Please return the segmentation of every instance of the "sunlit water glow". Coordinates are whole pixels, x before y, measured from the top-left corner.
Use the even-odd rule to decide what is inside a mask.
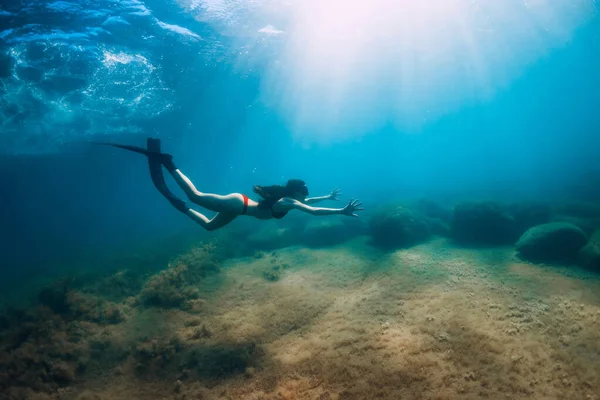
[[[308,143],[343,140],[390,126],[405,132],[418,132],[430,122],[463,106],[490,99],[517,78],[529,65],[552,50],[568,43],[578,27],[584,24],[596,11],[597,6],[595,0],[388,0],[354,1],[334,0],[270,1],[244,3],[242,10],[265,24],[257,32],[283,42],[280,52],[271,55],[263,93],[263,100],[284,114],[297,138]],[[214,24],[229,32],[241,14],[238,1],[224,0],[194,0],[192,8],[212,16]],[[255,58],[259,45],[248,55]]]
[[[142,132],[156,117],[189,103],[177,88],[188,87],[206,68],[235,65],[239,77],[254,76],[253,98],[236,106],[236,110],[245,110],[282,122],[281,131],[306,144],[333,143],[354,138],[389,127],[401,133],[421,132],[428,124],[463,107],[491,100],[527,71],[527,67],[554,49],[563,47],[598,9],[594,0],[381,0],[359,1],[327,0],[180,0],[161,2],[135,0],[121,1],[24,2],[22,7],[0,8],[0,33],[0,127],[0,153],[40,153],[56,151],[57,146],[99,132]]]
[[[280,109],[291,123],[298,138],[310,142],[327,142],[359,135],[390,125],[405,132],[416,132],[435,119],[472,102],[488,100],[522,73],[525,68],[552,49],[566,44],[575,31],[595,10],[595,3],[588,0],[438,0],[419,1],[377,0],[369,1],[315,0],[290,3],[288,11],[292,16],[289,26],[281,29],[287,34],[281,55],[271,62],[265,99]]]

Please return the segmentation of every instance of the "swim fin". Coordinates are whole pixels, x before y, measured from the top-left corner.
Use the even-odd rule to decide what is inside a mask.
[[[167,170],[172,171],[177,169],[173,161],[173,158],[171,154],[163,153],[160,151],[161,147],[160,139],[156,138],[147,138],[147,149],[142,148],[142,147],[127,145],[105,142],[92,141],[93,144],[107,145],[139,153],[153,159],[160,164],[164,165]]]
[[[154,138],[147,138],[147,150],[142,147],[118,144],[107,142],[91,142],[95,144],[107,145],[139,153],[147,156],[151,176],[153,184],[164,197],[178,210],[187,214],[188,208],[185,202],[171,193],[166,184],[162,169],[163,164],[170,171],[177,169],[174,165],[170,154],[161,153],[161,144],[160,139]]]
[[[143,154],[147,156],[149,155],[149,151],[141,147],[135,146],[125,145],[107,142],[104,142],[92,141],[93,144],[107,145],[115,147],[124,149],[142,154]],[[158,146],[160,149],[160,141],[161,140],[157,139],[155,140],[159,140],[159,146]]]
[[[172,194],[166,185],[162,169],[162,161],[160,156],[167,155],[162,153],[161,152],[161,146],[160,139],[147,138],[147,149],[148,161],[151,177],[154,185],[163,196],[178,210],[183,213],[187,213],[188,209],[189,209],[184,201]]]

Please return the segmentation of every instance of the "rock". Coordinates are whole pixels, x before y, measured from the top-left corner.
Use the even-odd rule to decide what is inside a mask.
[[[383,248],[399,248],[408,247],[426,241],[431,235],[429,226],[425,217],[406,208],[400,206],[396,206],[381,210],[374,215],[369,222],[369,231],[373,239],[373,244]]]
[[[462,244],[483,245],[495,245],[512,244],[518,237],[518,231],[517,224],[514,217],[509,213],[507,209],[498,203],[490,202],[468,202],[460,204],[455,207],[451,228],[451,237],[457,242]]]
[[[145,306],[149,307],[176,308],[188,309],[192,306],[192,302],[199,298],[199,293],[197,288],[193,287],[193,283],[198,281],[197,275],[185,264],[176,264],[150,277],[141,291],[138,296],[139,302]]]
[[[587,242],[588,238],[584,231],[572,224],[561,222],[554,222],[536,226],[526,231],[517,242],[516,247],[520,257],[525,260],[536,262],[562,262],[574,260],[578,252]]]
[[[551,222],[564,222],[569,223],[578,227],[585,232],[588,236],[592,234],[599,226],[597,221],[591,220],[585,218],[577,217],[566,215],[557,215],[553,217]]]
[[[310,247],[324,247],[337,245],[343,243],[352,238],[364,233],[365,229],[364,223],[360,220],[355,218],[341,217],[337,218],[329,218],[315,219],[307,224],[302,235],[302,243]]]
[[[579,263],[584,267],[590,269],[600,272],[600,230],[596,230],[588,242],[584,247],[579,250],[578,257]]]
[[[41,305],[47,307],[55,313],[65,319],[70,320],[86,320],[101,323],[112,324],[121,322],[124,318],[122,311],[119,306],[113,303],[97,297],[77,291],[71,288],[72,283],[68,280],[62,279],[42,289],[38,295],[38,300]]]

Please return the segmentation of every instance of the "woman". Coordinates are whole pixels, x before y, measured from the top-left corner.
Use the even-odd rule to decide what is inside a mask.
[[[364,210],[358,200],[351,200],[343,209],[314,207],[309,205],[324,200],[338,200],[337,196],[342,193],[337,189],[331,192],[328,196],[308,198],[308,189],[302,180],[294,179],[289,180],[285,186],[278,185],[270,186],[255,186],[253,191],[263,198],[257,202],[240,193],[233,193],[226,195],[222,195],[200,192],[186,176],[176,167],[170,154],[162,153],[160,149],[160,139],[147,138],[147,150],[139,147],[107,143],[99,143],[110,145],[144,154],[148,157],[152,180],[159,191],[171,202],[174,207],[191,218],[208,231],[213,231],[228,224],[240,215],[246,215],[261,219],[281,219],[290,211],[296,209],[312,215],[332,215],[336,214],[357,217],[356,211]],[[188,207],[185,202],[171,193],[164,182],[161,166],[165,167],[192,202],[202,207],[217,213],[211,220],[199,212]]]

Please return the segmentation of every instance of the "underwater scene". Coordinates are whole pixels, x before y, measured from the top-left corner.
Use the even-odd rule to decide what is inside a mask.
[[[0,11],[0,400],[84,400],[157,399],[164,400],[541,399],[600,400],[600,3],[589,0],[3,0]]]

